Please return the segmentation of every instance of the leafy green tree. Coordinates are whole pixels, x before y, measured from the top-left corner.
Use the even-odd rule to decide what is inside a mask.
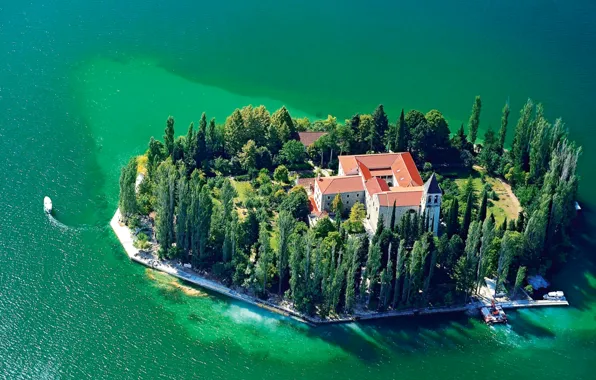
[[[171,116],[169,116],[166,123],[164,138],[165,151],[167,155],[173,157],[174,147],[174,118]]]
[[[359,233],[364,231],[363,221],[366,216],[366,211],[363,204],[357,201],[352,207],[350,211],[349,220],[349,231],[355,233]]]
[[[301,142],[294,140],[290,140],[285,143],[279,153],[279,161],[287,164],[292,165],[298,164],[304,162],[306,156],[306,152],[304,146]]]
[[[536,122],[536,127],[534,131],[530,149],[530,168],[528,182],[539,184],[541,181],[548,168],[553,136],[552,135],[553,129],[551,124],[544,119],[541,119]]]
[[[208,146],[208,151],[210,156],[221,156],[223,153],[223,148],[219,137],[217,131],[216,127],[215,118],[211,118],[207,131],[206,145]]]
[[[488,269],[489,265],[489,252],[492,246],[493,241],[496,236],[495,224],[494,217],[489,217],[483,222],[481,243],[479,252],[477,269],[476,274],[476,278],[477,288],[479,289],[483,281]]]
[[[509,103],[507,102],[503,108],[502,113],[501,121],[501,125],[499,133],[499,140],[498,147],[500,152],[503,152],[504,148],[507,131],[508,124],[508,120],[510,112]]]
[[[123,221],[127,223],[130,217],[136,213],[138,208],[137,204],[135,188],[137,173],[137,161],[136,157],[131,158],[126,166],[122,168],[119,181],[120,189],[119,204],[118,204]]]
[[[341,220],[344,211],[344,207],[341,196],[340,194],[337,194],[334,198],[331,205],[331,212],[332,212],[336,215],[336,219]]]
[[[283,183],[289,183],[289,172],[287,168],[283,165],[279,165],[275,170],[273,176],[276,181]]]
[[[479,127],[480,121],[481,104],[481,100],[480,96],[476,96],[472,110],[472,112],[468,123],[469,135],[469,141],[473,144],[475,144]]]
[[[279,277],[279,283],[278,294],[281,295],[282,287],[286,274],[288,262],[289,248],[289,240],[295,225],[294,217],[287,211],[282,211],[279,215],[277,221],[277,225],[279,240],[277,259],[278,258],[277,266]]]
[[[426,119],[431,129],[431,135],[430,140],[432,143],[431,149],[446,149],[449,145],[449,140],[450,132],[449,127],[447,122],[441,113],[437,110],[431,110],[425,115],[425,119]]]
[[[295,219],[302,221],[306,221],[308,214],[310,213],[308,204],[309,204],[308,196],[305,189],[300,186],[296,186],[291,189],[287,197],[283,201],[280,206],[280,211],[285,210],[289,211]]]
[[[148,170],[148,174],[149,178],[153,179],[153,174],[160,162],[164,160],[166,156],[165,151],[165,147],[159,140],[155,140],[152,136],[149,143],[149,147],[147,152],[148,164],[147,168]]]
[[[249,171],[256,168],[257,150],[256,143],[252,140],[248,140],[248,142],[243,146],[241,151],[238,156],[239,156],[240,162],[244,170]]]

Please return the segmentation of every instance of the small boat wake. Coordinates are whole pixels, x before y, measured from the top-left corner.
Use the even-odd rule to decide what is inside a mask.
[[[44,199],[44,211],[48,217],[51,224],[63,230],[78,231],[94,229],[99,228],[98,226],[88,225],[83,225],[76,227],[69,226],[59,221],[54,217],[53,212],[54,212],[51,200],[47,195]]]
[[[76,230],[79,228],[76,228],[70,227],[62,223],[55,218],[50,214],[46,214],[48,215],[48,218],[51,224],[61,229],[66,230]]]

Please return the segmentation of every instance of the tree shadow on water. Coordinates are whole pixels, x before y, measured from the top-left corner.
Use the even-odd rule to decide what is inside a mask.
[[[516,334],[523,338],[528,339],[533,337],[540,338],[555,338],[555,333],[547,328],[528,318],[528,316],[520,312],[509,314],[510,320],[509,325],[512,331]]]
[[[463,314],[449,314],[451,315],[403,317],[392,318],[381,320],[312,328],[306,332],[309,336],[323,340],[340,348],[365,362],[372,362],[380,360],[388,354],[413,355],[430,350],[441,348],[457,347],[472,339],[470,332],[474,326],[470,317]]]

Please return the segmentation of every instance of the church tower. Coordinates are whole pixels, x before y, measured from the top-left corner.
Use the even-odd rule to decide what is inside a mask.
[[[424,185],[424,190],[422,199],[421,210],[422,214],[425,218],[428,213],[430,230],[437,236],[439,228],[440,211],[442,196],[442,191],[434,174],[434,172]]]

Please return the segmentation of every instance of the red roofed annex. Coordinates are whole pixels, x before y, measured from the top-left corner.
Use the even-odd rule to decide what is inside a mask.
[[[368,223],[373,229],[377,228],[380,217],[387,226],[394,206],[396,207],[396,217],[398,221],[406,212],[415,212],[421,214],[428,214],[432,231],[436,234],[438,230],[442,192],[438,184],[434,174],[424,183],[409,152],[360,155],[338,156],[339,162],[338,175],[333,177],[318,177],[314,183],[314,199],[317,209],[328,211],[335,196],[339,194],[346,209],[350,209],[357,201],[364,204],[366,209]]]

